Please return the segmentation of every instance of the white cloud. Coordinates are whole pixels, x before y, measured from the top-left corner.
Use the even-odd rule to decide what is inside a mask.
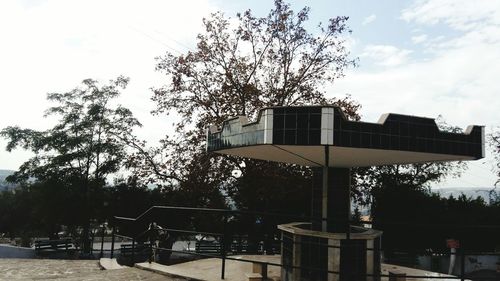
[[[387,112],[397,112],[434,117],[442,113],[452,124],[464,126],[470,123],[485,124],[500,124],[500,116],[496,113],[500,105],[500,85],[497,81],[497,73],[500,73],[500,66],[494,62],[500,61],[500,53],[495,51],[495,46],[482,45],[472,48],[451,50],[447,53],[428,61],[415,62],[391,68],[379,69],[375,71],[365,71],[356,68],[343,79],[339,81],[332,91],[337,92],[349,92],[363,104],[364,114],[373,120],[377,120],[380,113]],[[480,56],[474,56],[470,54],[484,54]]]
[[[420,34],[422,35],[412,36],[411,38],[412,42],[416,44],[418,44],[426,41],[428,36],[425,34]]]
[[[433,55],[419,59],[407,60],[410,51],[389,45],[367,45],[361,55],[361,65],[363,65],[363,58],[378,59],[378,63],[384,65],[393,65],[393,67],[372,70],[356,69],[345,78],[338,83],[343,90],[359,96],[358,99],[363,102],[365,109],[370,105],[371,110],[380,108],[384,111],[410,111],[433,117],[441,114],[449,118],[452,123],[464,125],[471,123],[490,125],[500,125],[500,117],[497,113],[497,108],[500,108],[500,86],[498,79],[500,55],[500,6],[498,1],[427,0],[418,2],[401,12],[401,17],[416,24],[415,29],[422,32],[436,23],[440,22],[458,30],[453,38],[445,33],[429,38],[428,33],[412,37],[412,41],[416,43],[424,42],[428,48],[433,48]],[[477,28],[471,31],[461,29],[473,23]],[[390,97],[391,103],[387,103],[381,95]],[[399,58],[390,63],[386,60],[394,57]]]
[[[377,17],[376,16],[375,14],[371,14],[362,21],[362,25],[366,25],[375,21]]]
[[[471,30],[486,24],[500,24],[500,3],[496,0],[478,0],[474,1],[464,0],[427,0],[423,1],[418,1],[411,7],[402,11],[401,18],[409,22],[415,22],[418,24],[433,25],[439,23],[444,23],[457,30]]]
[[[423,27],[428,27],[440,23],[445,25],[459,32],[459,35],[447,40],[436,40],[436,38],[429,39],[426,45],[430,51],[439,53],[444,52],[451,48],[459,48],[477,45],[478,43],[495,44],[500,43],[500,2],[496,0],[480,0],[476,1],[458,0],[428,0],[424,1],[418,1],[411,7],[402,11],[401,18],[408,22],[414,23]]]
[[[386,66],[395,66],[400,65],[408,61],[408,55],[413,51],[404,49],[400,49],[394,46],[388,45],[369,45],[364,48],[363,52],[360,56],[361,58],[366,57],[364,58],[369,58],[379,65]]]

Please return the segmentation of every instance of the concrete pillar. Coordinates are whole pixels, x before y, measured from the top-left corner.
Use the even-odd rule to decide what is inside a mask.
[[[327,206],[326,211],[327,225],[324,231],[338,233],[345,233],[349,232],[350,208],[350,168],[328,168],[328,191],[326,201]]]
[[[374,249],[374,240],[372,239],[366,241],[367,244],[366,249],[367,247],[366,256],[366,273],[369,274],[375,274],[374,269],[374,254],[375,256]],[[369,281],[373,281],[375,280],[373,276],[367,276],[366,280]]]
[[[343,168],[323,167],[313,169],[312,205],[313,229],[326,232],[343,233],[348,233],[350,214],[350,168]]]
[[[330,239],[328,241],[329,250],[328,248],[328,271],[339,272],[340,272],[340,259],[341,253],[340,244],[340,240]],[[328,273],[328,281],[338,281],[341,279],[340,278],[339,274],[332,273]]]
[[[301,268],[300,270],[301,262],[301,236],[297,235],[293,235],[293,240],[294,244],[293,249],[293,257],[292,264],[294,268],[292,269],[293,275],[292,281],[301,281]]]

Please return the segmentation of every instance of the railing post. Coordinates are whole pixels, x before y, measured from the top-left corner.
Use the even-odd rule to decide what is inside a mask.
[[[131,255],[132,262],[132,266],[134,265],[135,261],[135,238],[133,238],[132,241],[132,257]]]
[[[223,233],[221,241],[221,250],[222,262],[221,275],[221,279],[224,279],[225,277],[225,269],[226,255],[226,251],[225,247],[226,243],[226,232],[227,226],[226,228],[227,220],[225,213],[223,216]]]
[[[94,258],[93,253],[94,243],[95,233],[92,229],[90,232],[91,232],[90,245],[90,254],[92,258]]]
[[[115,236],[115,226],[113,226],[112,229],[112,238],[111,251],[110,258],[113,259],[114,253]]]
[[[465,251],[462,247],[461,254],[461,273],[460,278],[461,276],[461,281],[465,281]]]
[[[150,236],[149,241],[150,239],[150,245],[149,243],[150,249],[150,254],[149,263],[151,264],[152,262],[156,262],[155,259],[156,254],[157,253],[153,252],[153,242]]]
[[[103,249],[104,243],[105,229],[105,225],[103,225],[102,228],[101,242],[100,257],[101,258],[103,258]]]

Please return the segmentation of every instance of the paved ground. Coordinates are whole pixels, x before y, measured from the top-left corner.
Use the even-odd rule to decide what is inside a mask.
[[[197,280],[218,281],[244,281],[248,280],[245,274],[252,272],[252,263],[226,259],[225,270],[225,279],[221,280],[221,259],[215,258],[210,258],[208,259],[202,259],[194,261],[167,266],[155,263],[149,264],[148,262],[136,264],[136,266],[146,270],[150,270],[154,272],[162,272],[174,275],[175,276],[181,276]],[[237,255],[230,258],[257,261],[261,261],[279,264],[280,262],[280,255]],[[279,280],[280,272],[280,267],[274,266],[268,266],[268,278],[275,280]]]
[[[5,281],[16,280],[40,280],[73,281],[82,281],[129,280],[133,281],[137,280],[152,281],[181,281],[184,279],[178,279],[169,277],[155,273],[133,268],[110,270],[101,270],[98,265],[97,261],[93,260],[66,260],[22,259],[0,259],[0,280]]]
[[[220,277],[221,271],[221,259],[211,258],[167,266],[153,263],[142,263],[135,265],[141,268],[155,272],[163,272],[179,276],[191,278],[198,280],[219,281],[223,281]],[[458,281],[453,276],[416,269],[387,264],[382,264],[382,273],[387,276],[390,271],[396,271],[415,276],[427,276],[424,278],[407,278],[408,281]],[[242,262],[234,260],[226,260],[225,277],[225,281],[244,281],[249,279],[244,274],[252,272],[252,264],[247,262]],[[281,263],[279,255],[238,255],[231,258],[248,260],[263,261],[277,264]],[[280,272],[280,268],[275,266],[268,266],[268,277],[274,280],[279,280]],[[384,277],[381,281],[388,281],[388,277]],[[438,277],[438,279],[430,277]]]

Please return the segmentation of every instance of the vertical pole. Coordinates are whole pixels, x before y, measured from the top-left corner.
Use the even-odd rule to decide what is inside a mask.
[[[322,221],[321,223],[323,232],[327,232],[329,230],[327,229],[328,223],[328,185],[329,173],[328,175],[329,169],[329,149],[327,145],[325,145],[324,148],[324,163],[322,177],[323,177],[322,184]]]
[[[113,226],[112,229],[112,238],[111,251],[110,258],[113,259],[114,253],[115,237],[115,226]]]
[[[261,268],[262,280],[267,280],[268,278],[267,279],[268,272],[267,263],[261,263]]]
[[[102,228],[101,243],[100,258],[104,257],[103,256],[103,247],[104,243],[105,229],[105,225],[103,225]]]
[[[132,265],[134,265],[135,261],[135,238],[133,238],[132,241],[132,258],[131,256],[132,260]]]
[[[461,281],[465,281],[465,251],[462,247],[461,252]]]
[[[155,258],[156,253],[153,250],[153,243],[154,243],[151,239],[150,241],[150,245],[149,243],[150,249],[150,254],[149,263],[156,262],[155,260],[156,256]]]
[[[225,213],[223,216],[223,233],[221,241],[221,250],[222,262],[221,275],[221,279],[224,279],[225,277],[225,272],[226,252],[225,248],[226,240],[226,232],[227,226],[226,228],[227,220]]]

